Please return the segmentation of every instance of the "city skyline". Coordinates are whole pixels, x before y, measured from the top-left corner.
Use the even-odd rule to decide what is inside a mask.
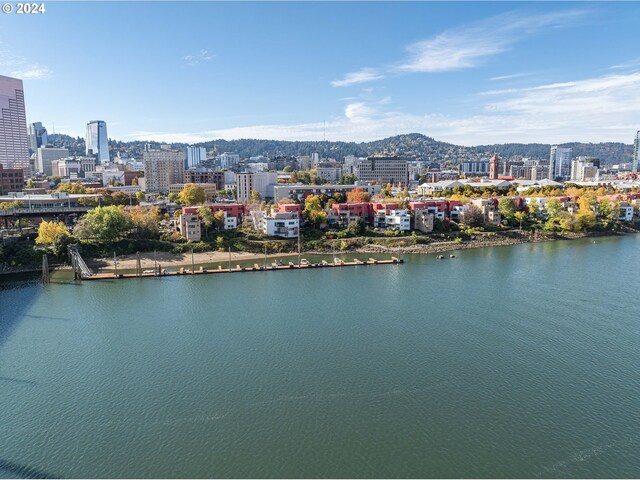
[[[547,143],[619,141],[630,144],[640,124],[640,101],[634,93],[640,88],[640,60],[633,48],[640,36],[633,19],[640,9],[636,4],[569,3],[561,4],[483,3],[400,3],[319,3],[190,3],[126,4],[116,2],[84,4],[52,3],[44,16],[12,19],[0,32],[0,73],[24,79],[28,122],[41,121],[48,130],[84,137],[83,128],[92,117],[106,120],[112,139],[195,143],[215,139],[259,138],[263,139],[368,141],[398,134],[415,132],[460,145],[539,142]],[[78,42],[55,33],[72,26],[79,36],[101,36],[102,56],[87,56],[93,42]],[[170,44],[161,38],[166,26],[189,22],[189,34]],[[77,70],[82,62],[89,69],[101,67],[102,58],[109,58],[108,72],[88,82]],[[95,31],[85,19],[98,14],[105,20]]]

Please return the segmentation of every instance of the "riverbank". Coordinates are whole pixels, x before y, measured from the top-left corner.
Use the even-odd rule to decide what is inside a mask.
[[[390,239],[374,239],[381,243],[368,243],[364,245],[344,250],[321,250],[303,251],[301,256],[322,255],[356,255],[375,254],[386,255],[413,254],[435,254],[458,250],[504,246],[526,243],[533,243],[564,240],[572,240],[581,238],[624,235],[628,233],[639,233],[634,229],[622,232],[602,232],[551,234],[544,234],[525,231],[494,232],[477,235],[466,241],[434,240],[427,243],[406,244],[413,240],[409,237],[401,237]],[[173,254],[169,252],[158,252],[154,252],[140,253],[142,270],[153,269],[155,265],[160,264],[162,268],[176,269],[182,267],[222,264],[226,265],[230,260],[233,267],[239,263],[257,263],[263,266],[266,255],[243,252],[206,252],[179,254]],[[114,272],[113,258],[99,258],[97,259],[85,259],[88,265],[93,271],[103,273]],[[137,265],[136,255],[124,255],[117,258],[119,270],[135,270]],[[297,251],[267,255],[267,264],[278,258],[296,256]]]

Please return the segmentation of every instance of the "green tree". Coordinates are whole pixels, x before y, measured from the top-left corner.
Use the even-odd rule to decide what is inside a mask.
[[[503,219],[506,220],[508,224],[512,226],[516,224],[516,219],[515,212],[516,214],[515,206],[511,199],[505,197],[501,198],[498,204],[498,209]]]
[[[35,240],[35,243],[48,246],[52,246],[58,236],[70,236],[70,234],[63,222],[54,222],[42,221],[38,228],[38,235]]]
[[[123,237],[126,232],[131,228],[131,222],[130,218],[125,212],[123,206],[108,206],[106,207],[98,207],[86,213],[77,224],[74,231],[76,236],[81,239],[94,239],[104,243],[113,242]]]
[[[145,195],[142,191],[138,191],[137,193],[136,191],[136,198],[138,202],[144,201],[145,199]]]
[[[207,206],[203,206],[198,209],[198,214],[205,228],[205,236],[208,236],[209,228],[213,225],[215,220],[214,215],[211,209]]]
[[[563,205],[559,200],[555,198],[551,198],[545,203],[544,207],[549,219],[553,219],[558,216],[558,215],[563,209]]]
[[[178,197],[181,203],[187,206],[199,205],[204,203],[206,199],[206,195],[205,191],[203,187],[196,184],[191,183],[185,185],[180,193]]]
[[[26,188],[30,189],[35,188],[35,183],[33,179],[31,178],[29,178],[26,182]]]
[[[354,185],[355,183],[358,179],[354,174],[346,174],[341,177],[339,184],[346,185]]]

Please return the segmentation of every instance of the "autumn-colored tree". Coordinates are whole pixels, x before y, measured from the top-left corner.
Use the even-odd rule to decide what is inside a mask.
[[[347,203],[354,203],[369,202],[371,198],[370,194],[364,190],[365,189],[361,187],[357,187],[352,190],[348,191],[346,195]]]
[[[135,238],[141,239],[146,238],[156,238],[159,234],[160,210],[156,207],[149,207],[135,206],[129,208],[126,212],[130,218],[132,231],[131,235]]]
[[[205,236],[208,235],[209,229],[214,223],[214,215],[211,209],[207,206],[203,206],[198,209],[198,214],[205,228]]]
[[[323,211],[320,197],[316,195],[309,195],[305,200],[305,206],[304,213],[306,216],[308,221],[314,225],[318,226],[326,222],[327,218],[327,214]]]
[[[193,183],[189,183],[184,186],[182,191],[179,193],[178,198],[183,205],[189,206],[198,205],[204,203],[206,199],[206,195],[205,191],[203,187]]]
[[[213,215],[214,219],[214,224],[215,226],[217,231],[221,231],[224,230],[225,224],[225,214],[223,210],[219,210]]]
[[[56,240],[58,236],[70,236],[70,234],[63,222],[53,222],[42,221],[39,226],[38,231],[38,235],[36,238],[35,243],[49,246],[53,245]]]
[[[79,183],[75,182],[66,182],[58,184],[57,189],[58,192],[63,192],[73,194],[83,194],[87,192],[87,190],[84,186]]]

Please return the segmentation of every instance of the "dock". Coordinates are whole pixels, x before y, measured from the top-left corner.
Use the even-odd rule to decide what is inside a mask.
[[[160,268],[156,271],[151,272],[147,270],[139,273],[97,273],[89,275],[81,275],[80,280],[97,280],[116,279],[160,277],[213,274],[268,271],[295,270],[321,268],[336,268],[356,266],[379,265],[400,264],[404,262],[401,258],[393,257],[390,259],[376,259],[360,260],[356,258],[351,262],[343,261],[337,262],[327,262],[325,259],[317,263],[294,264],[292,261],[285,264],[281,262],[275,262],[268,266],[260,266],[257,264],[247,267],[242,267],[239,265],[229,268],[223,268],[221,264],[216,268],[207,268],[201,267],[197,269],[180,268],[176,271],[170,271]]]

